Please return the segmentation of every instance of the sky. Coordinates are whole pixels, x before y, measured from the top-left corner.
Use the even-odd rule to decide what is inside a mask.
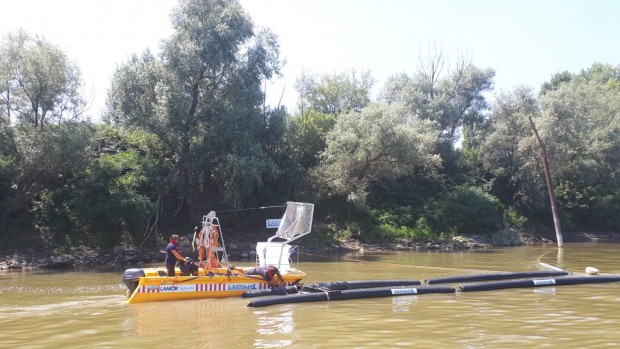
[[[257,27],[270,28],[279,38],[281,58],[287,61],[280,78],[267,84],[267,103],[274,106],[281,102],[291,111],[296,110],[295,80],[302,71],[321,75],[357,71],[370,71],[375,80],[375,95],[390,76],[401,73],[412,74],[420,67],[420,58],[428,55],[430,50],[440,49],[448,64],[455,64],[460,56],[465,56],[478,68],[495,68],[495,91],[509,91],[518,85],[526,85],[536,90],[555,73],[566,71],[576,73],[596,62],[620,65],[620,22],[616,19],[620,11],[620,1],[610,0],[326,0],[240,0],[242,5]],[[172,0],[0,0],[0,35],[3,39],[9,33],[21,28],[32,34],[42,35],[49,41],[59,46],[81,70],[84,82],[84,95],[90,105],[89,113],[95,121],[103,108],[111,77],[117,65],[125,63],[132,54],[140,54],[147,48],[157,52],[161,41],[171,34],[169,14],[179,2]]]

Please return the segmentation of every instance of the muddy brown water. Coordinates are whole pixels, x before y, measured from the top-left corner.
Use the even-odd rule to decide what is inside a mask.
[[[326,302],[287,304],[259,308],[245,307],[249,300],[239,298],[194,300],[136,304],[126,304],[125,289],[120,280],[123,270],[54,271],[0,272],[0,348],[321,348],[594,348],[620,348],[620,283],[556,286],[448,294],[429,294]],[[620,274],[619,243],[567,243],[562,250],[550,245],[491,249],[460,252],[401,252],[359,253],[336,256],[302,255],[298,266],[308,274],[307,283],[348,280],[397,279],[420,279],[497,271],[542,271],[539,261],[581,274],[587,266],[597,267],[602,273]]]

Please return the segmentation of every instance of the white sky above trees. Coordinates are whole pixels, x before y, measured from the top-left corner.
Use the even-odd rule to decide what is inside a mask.
[[[424,0],[241,0],[242,4],[257,26],[271,28],[279,37],[281,55],[287,62],[281,79],[267,84],[268,103],[276,106],[284,88],[283,104],[292,112],[296,107],[297,94],[294,88],[295,80],[302,70],[318,74],[370,70],[379,89],[390,75],[402,72],[410,74],[417,70],[420,57],[435,47],[442,50],[448,62],[456,62],[459,54],[465,54],[478,68],[493,67],[496,71],[496,89],[510,90],[516,85],[527,85],[536,89],[555,73],[563,71],[578,72],[595,62],[620,64],[620,23],[617,19],[620,9],[620,1],[606,0],[505,0]],[[32,34],[39,34],[60,47],[81,69],[85,86],[84,96],[91,102],[90,115],[96,120],[103,107],[111,76],[117,64],[125,62],[132,53],[141,53],[147,48],[157,52],[159,42],[171,33],[169,18],[170,9],[178,4],[175,0],[8,0],[0,6],[0,33],[1,37],[21,27]]]

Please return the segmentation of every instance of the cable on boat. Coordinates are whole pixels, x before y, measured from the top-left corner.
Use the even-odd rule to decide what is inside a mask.
[[[247,274],[223,273],[213,272],[209,271],[208,274],[195,276],[191,278],[181,281],[179,283],[196,279],[196,278],[207,277],[211,278],[212,277],[218,275],[216,276],[220,276],[237,277],[244,277],[261,281],[265,281],[262,277],[258,276],[248,275]]]
[[[278,208],[287,207],[286,203],[282,205],[266,206],[265,206],[250,208],[235,209],[223,210],[214,210],[219,213],[224,212],[235,212],[239,211],[256,210],[260,210],[274,208]]]

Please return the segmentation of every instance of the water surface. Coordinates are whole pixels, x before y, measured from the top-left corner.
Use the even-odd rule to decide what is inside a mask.
[[[557,286],[449,294],[434,294],[311,303],[286,304],[259,308],[246,307],[248,300],[239,298],[195,300],[134,304],[126,304],[125,289],[121,282],[122,270],[59,271],[0,272],[0,343],[2,348],[156,348],[173,347],[196,348],[456,348],[620,348],[620,283]],[[586,266],[594,266],[604,273],[620,273],[619,244],[603,243],[568,244],[560,250],[553,246],[534,246],[455,252],[427,252],[359,253],[333,257],[302,255],[298,266],[308,274],[307,283],[348,280],[397,279],[422,279],[494,271],[542,271],[541,262],[560,267],[574,273],[582,273]]]

